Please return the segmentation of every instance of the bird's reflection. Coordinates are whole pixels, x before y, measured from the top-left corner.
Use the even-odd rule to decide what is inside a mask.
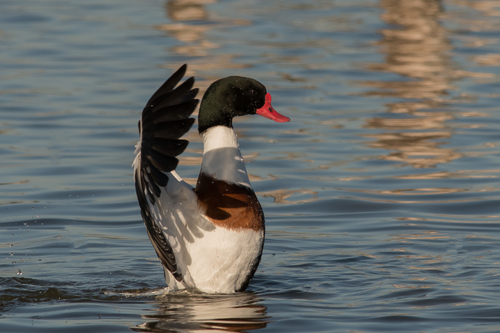
[[[269,318],[266,312],[266,307],[260,304],[254,293],[250,292],[217,295],[181,293],[164,294],[157,301],[157,309],[152,313],[143,315],[145,322],[131,329],[138,332],[199,332],[203,331],[224,332],[242,332],[259,329],[266,327]]]

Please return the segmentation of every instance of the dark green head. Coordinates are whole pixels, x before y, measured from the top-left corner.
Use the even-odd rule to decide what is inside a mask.
[[[236,76],[230,76],[213,82],[205,93],[201,103],[198,119],[200,134],[211,127],[220,125],[230,127],[232,127],[232,121],[233,117],[247,115],[252,115],[258,113],[264,116],[279,122],[289,121],[288,118],[280,115],[273,109],[270,103],[271,99],[264,85],[254,79]]]

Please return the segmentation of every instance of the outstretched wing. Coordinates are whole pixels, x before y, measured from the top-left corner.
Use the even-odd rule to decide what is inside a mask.
[[[188,145],[188,141],[178,139],[190,129],[195,120],[189,116],[194,112],[199,100],[195,99],[199,89],[192,89],[194,82],[194,77],[189,78],[177,87],[188,67],[184,64],[154,93],[145,106],[139,125],[140,140],[137,146],[134,175],[136,190],[142,217],[146,227],[148,235],[162,264],[170,271],[177,281],[182,281],[182,276],[178,271],[174,253],[161,228],[155,220],[149,204],[154,205],[160,196],[162,187],[166,187],[169,180],[174,178],[165,174],[174,170],[178,163],[177,156],[183,152]]]

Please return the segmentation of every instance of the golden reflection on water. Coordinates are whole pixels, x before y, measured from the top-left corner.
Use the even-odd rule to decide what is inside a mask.
[[[449,110],[448,104],[469,101],[475,97],[463,94],[451,98],[451,92],[457,90],[454,81],[468,77],[480,80],[498,80],[493,74],[460,70],[452,60],[450,54],[454,50],[449,38],[450,30],[443,27],[442,22],[446,20],[465,25],[473,31],[486,31],[493,28],[497,29],[500,23],[494,20],[484,20],[484,15],[497,16],[498,10],[492,9],[499,6],[499,1],[451,1],[455,5],[466,6],[482,12],[481,20],[445,12],[440,0],[382,0],[379,5],[385,10],[380,19],[395,27],[379,31],[383,37],[377,44],[385,57],[385,62],[368,64],[367,69],[374,71],[387,72],[397,74],[399,79],[395,81],[366,81],[359,84],[376,88],[366,93],[365,96],[396,97],[404,100],[387,104],[387,117],[369,118],[364,127],[372,129],[382,129],[380,133],[365,135],[374,140],[367,143],[370,147],[392,151],[380,158],[386,160],[400,162],[403,166],[409,165],[415,168],[427,168],[465,157],[464,153],[452,148],[443,148],[453,135],[453,129],[448,121],[461,117],[482,117],[486,115],[474,111],[458,113]],[[483,54],[470,57],[479,66],[495,66],[500,64],[500,54]],[[495,39],[461,36],[455,38],[466,40],[469,47],[477,47],[500,42]],[[483,125],[467,124],[463,128],[475,128]]]
[[[446,171],[423,174],[402,175],[393,177],[396,179],[434,179],[455,178],[453,179],[460,178],[498,178],[498,174],[500,170],[460,170],[453,172],[446,172]],[[494,173],[489,175],[485,173]]]
[[[165,4],[165,8],[167,16],[172,20],[177,21],[200,20],[207,19],[208,15],[205,9],[204,5],[209,4],[215,3],[217,0],[175,0],[173,1],[167,1]]]
[[[499,30],[500,24],[500,20],[497,19],[500,15],[500,1],[496,0],[492,1],[475,1],[456,0],[451,2],[454,4],[471,8],[471,12],[479,12],[480,14],[477,18],[473,16],[468,16],[466,17],[460,16],[456,18],[459,22],[468,27],[469,30],[475,32]],[[489,53],[485,50],[480,54],[471,56],[470,60],[480,66],[500,66],[500,54],[496,53]],[[475,34],[471,36],[464,35],[459,37],[466,43],[466,47],[478,48],[494,44],[498,44],[500,41],[498,38],[491,38],[479,37]],[[482,74],[479,78],[495,81],[495,82],[499,79],[493,73],[476,73],[478,74]]]
[[[363,82],[364,85],[377,88],[366,95],[398,97],[411,100],[388,104],[388,117],[371,118],[365,123],[365,128],[382,129],[381,133],[365,135],[375,140],[369,143],[369,147],[386,149],[393,152],[380,157],[386,160],[395,161],[418,168],[428,168],[440,163],[446,163],[464,156],[455,149],[441,147],[452,135],[451,127],[445,123],[456,116],[449,111],[428,111],[437,108],[446,100],[448,91],[455,89],[452,82],[458,76],[450,59],[449,52],[452,48],[447,37],[448,32],[441,24],[442,9],[440,1],[416,0],[412,1],[396,0],[383,0],[380,4],[386,11],[380,18],[389,25],[398,25],[394,28],[380,30],[383,38],[379,43],[380,49],[385,55],[385,63],[369,64],[368,69],[375,71],[391,72],[409,79],[394,81]]]
[[[314,202],[318,200],[318,192],[309,190],[304,190],[300,189],[296,190],[282,189],[270,191],[264,192],[259,192],[258,194],[264,197],[270,197],[274,198],[274,202],[276,203],[293,205],[296,204],[301,204],[310,202]],[[295,194],[311,196],[308,198],[304,199],[292,200],[288,199]]]
[[[205,5],[216,3],[216,0],[172,0],[165,3],[166,16],[170,19],[171,23],[156,26],[155,28],[164,32],[183,43],[181,45],[173,47],[172,52],[185,56],[189,58],[189,71],[188,75],[195,75],[199,71],[223,68],[237,69],[249,67],[250,65],[232,62],[236,55],[230,54],[216,54],[210,51],[221,47],[218,43],[207,38],[206,33],[212,29],[229,26],[241,26],[252,24],[247,20],[212,18],[206,9]],[[209,84],[219,77],[203,77],[198,75],[197,86],[200,90],[200,95],[204,93]],[[178,65],[165,64],[164,67],[171,69]],[[204,24],[199,24],[199,20],[203,20]],[[192,21],[198,21],[196,24]]]
[[[486,0],[488,1],[480,0],[455,0],[450,2],[455,4],[469,7],[477,11],[481,12],[481,16],[492,16],[496,17],[500,16],[500,1],[496,0]],[[486,21],[483,19],[479,21],[478,20],[477,25],[473,25],[471,28],[472,31],[487,29],[492,29],[496,28],[500,26],[500,22],[496,20],[496,24],[492,25],[491,24],[492,21]]]
[[[365,98],[398,98],[396,102],[386,104],[387,109],[385,114],[367,119],[363,127],[376,131],[362,136],[370,139],[368,147],[390,151],[379,156],[382,160],[397,162],[401,166],[409,166],[413,169],[432,168],[440,164],[448,164],[458,159],[493,153],[484,151],[484,147],[496,147],[498,143],[483,143],[477,147],[468,147],[469,151],[459,148],[444,147],[457,132],[457,128],[466,129],[480,128],[485,125],[474,124],[474,119],[489,117],[487,113],[474,110],[457,112],[451,107],[464,102],[468,103],[481,96],[480,92],[475,95],[457,94],[455,82],[467,78],[477,83],[499,81],[494,74],[461,70],[452,60],[453,45],[450,41],[452,30],[443,26],[446,21],[467,27],[474,31],[486,31],[494,26],[497,31],[500,25],[499,19],[484,22],[484,16],[500,16],[500,1],[451,1],[454,5],[470,7],[483,13],[480,20],[475,20],[473,15],[445,11],[440,0],[381,0],[380,5],[384,10],[381,19],[391,27],[379,31],[382,37],[377,44],[384,57],[384,62],[367,64],[368,70],[395,74],[395,78],[384,81],[365,81],[360,84],[374,89],[365,94]],[[462,241],[447,233],[424,227],[436,222],[441,225],[452,224],[498,223],[499,215],[469,215],[461,216],[452,211],[447,214],[434,215],[430,218],[418,217],[413,213],[404,212],[397,219],[411,230],[390,234],[385,241],[400,247],[394,252],[410,252],[411,245],[425,243],[448,247],[446,252],[427,254],[401,254],[394,257],[409,270],[412,281],[426,280],[428,275],[425,271],[434,270],[450,271],[443,278],[451,277],[466,262],[468,254],[463,248]],[[423,212],[427,204],[452,203],[456,205],[485,199],[480,195],[474,197],[466,193],[497,192],[496,188],[480,185],[478,189],[451,187],[429,187],[426,181],[427,187],[374,190],[367,189],[347,191],[369,194],[369,198],[363,197],[363,201],[370,201],[422,205]],[[392,179],[411,180],[497,178],[500,170],[491,168],[482,170],[478,168],[473,170],[442,170],[424,173],[420,172],[394,175]],[[489,38],[471,37],[466,34],[455,34],[453,38],[464,41],[464,47],[478,48],[492,44],[498,44],[500,40]],[[500,54],[482,53],[469,56],[476,66],[500,66]],[[394,284],[395,291],[402,289],[422,289],[430,286],[407,284]],[[460,118],[470,120],[457,125],[451,122]],[[449,270],[451,263],[458,265]]]

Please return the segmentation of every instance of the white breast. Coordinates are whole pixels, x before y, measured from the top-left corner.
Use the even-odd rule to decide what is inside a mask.
[[[170,281],[167,280],[167,284],[174,289],[180,289],[188,287],[194,287],[205,292],[230,293],[234,292],[239,289],[248,279],[255,266],[258,262],[263,245],[264,239],[264,231],[258,232],[249,229],[236,231],[217,227],[211,231],[204,231],[202,237],[197,237],[194,242],[186,244],[187,246],[182,251],[187,251],[189,259],[189,265],[182,265],[181,270],[185,271],[184,280],[182,283],[177,282],[170,274]],[[186,253],[184,253],[184,259],[186,260]]]
[[[238,144],[236,135],[231,128],[224,126],[217,126],[207,130],[203,135],[204,147],[202,166],[201,171],[217,179],[226,181],[232,183],[243,185],[251,188],[244,161],[241,155]]]

